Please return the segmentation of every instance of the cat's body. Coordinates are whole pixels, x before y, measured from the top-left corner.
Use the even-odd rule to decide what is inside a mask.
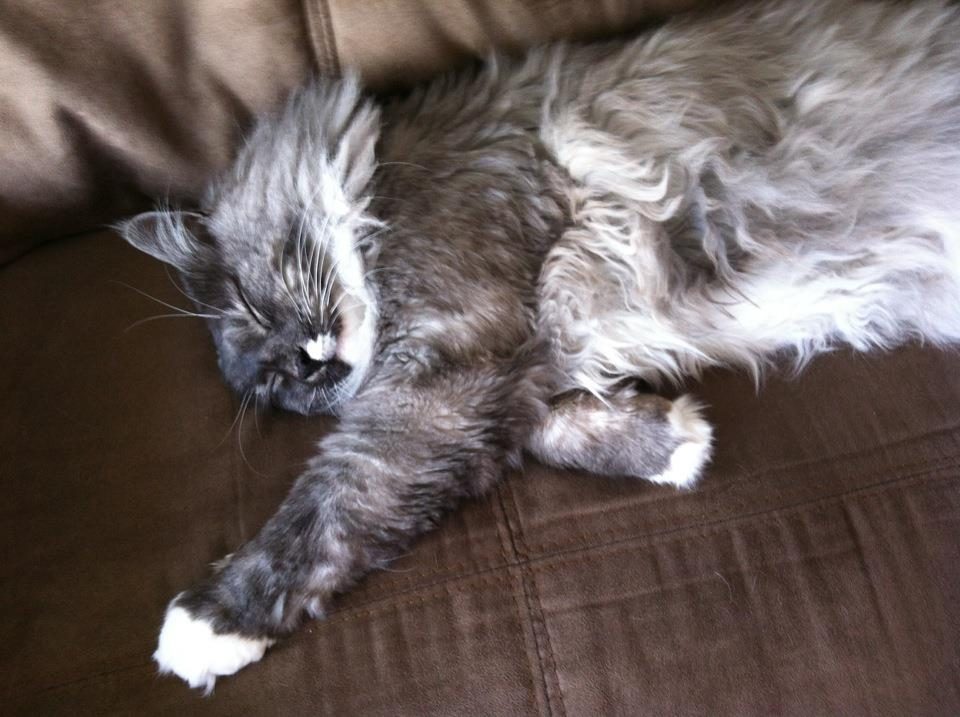
[[[696,479],[709,454],[710,430],[688,398],[673,402],[637,391],[627,380],[675,380],[720,363],[757,372],[783,352],[799,363],[839,341],[863,348],[894,345],[914,336],[946,345],[960,337],[960,12],[940,1],[901,5],[820,0],[809,3],[781,2],[672,23],[635,41],[545,47],[520,60],[500,58],[478,71],[443,78],[381,109],[361,95],[354,80],[318,83],[295,96],[280,117],[259,124],[231,172],[213,185],[201,216],[161,213],[135,219],[125,228],[129,241],[180,269],[187,288],[208,313],[225,376],[234,388],[304,414],[335,410],[342,418],[275,517],[203,584],[177,597],[168,611],[156,657],[162,668],[202,686],[259,658],[268,644],[369,570],[384,565],[463,496],[480,494],[494,484],[525,447],[547,463],[686,486]]]

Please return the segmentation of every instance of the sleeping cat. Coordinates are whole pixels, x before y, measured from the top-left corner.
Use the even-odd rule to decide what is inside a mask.
[[[841,341],[861,349],[891,346],[913,337],[947,345],[960,336],[960,11],[936,0],[904,4],[818,0],[764,3],[676,20],[633,40],[545,46],[519,59],[497,56],[481,68],[445,76],[384,105],[363,94],[355,77],[318,81],[296,93],[278,115],[260,120],[229,171],[212,183],[199,212],[162,210],[138,216],[122,226],[127,241],[176,268],[209,323],[225,378],[236,392],[302,414],[335,413],[341,418],[278,511],[253,540],[217,564],[208,579],[174,598],[166,614],[155,658],[161,668],[205,689],[254,660],[305,616],[321,617],[333,597],[371,570],[384,566],[463,497],[484,494],[527,449],[544,463],[686,487],[698,478],[709,456],[712,431],[689,396],[672,402],[639,388],[682,379],[713,365],[740,366],[756,374],[784,354],[797,365]]]

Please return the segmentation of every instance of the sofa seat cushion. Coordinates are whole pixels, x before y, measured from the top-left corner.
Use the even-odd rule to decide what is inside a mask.
[[[773,375],[758,393],[745,377],[717,371],[692,389],[707,402],[717,429],[716,459],[702,484],[690,492],[543,468],[531,460],[488,497],[467,504],[390,567],[339,600],[329,620],[311,623],[204,699],[173,678],[158,679],[150,656],[166,602],[255,532],[275,509],[329,421],[245,413],[219,379],[211,341],[197,318],[149,318],[171,312],[135,291],[187,308],[161,265],[131,250],[111,233],[101,233],[43,246],[0,271],[0,388],[0,489],[3,495],[0,630],[3,711],[15,714],[325,714],[336,715],[567,714],[946,714],[960,710],[960,356],[915,346],[876,356],[837,352],[817,360],[799,379]]]

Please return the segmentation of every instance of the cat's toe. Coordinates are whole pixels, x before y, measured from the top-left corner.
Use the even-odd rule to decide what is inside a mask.
[[[208,695],[212,690],[217,677],[233,674],[246,665],[261,659],[266,649],[274,642],[267,638],[252,638],[236,634],[217,634],[208,620],[194,616],[174,600],[168,608],[160,634],[157,649],[153,656],[162,674],[174,673],[194,688],[203,688]]]
[[[713,428],[702,416],[702,406],[687,394],[674,401],[667,415],[673,437],[679,443],[671,454],[667,467],[660,473],[648,478],[651,482],[673,485],[679,488],[689,488],[698,480],[711,456]]]

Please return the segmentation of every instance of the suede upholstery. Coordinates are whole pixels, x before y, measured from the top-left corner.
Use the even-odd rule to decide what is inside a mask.
[[[307,73],[356,66],[378,87],[407,83],[493,44],[519,46],[551,37],[611,32],[681,3],[571,0],[426,0],[104,3],[3,0],[0,15],[1,206],[0,289],[0,528],[0,714],[641,715],[949,715],[960,710],[960,354],[915,346],[872,356],[839,351],[816,360],[799,378],[772,375],[758,391],[746,377],[718,371],[690,389],[707,402],[719,445],[706,479],[693,492],[548,469],[530,460],[490,496],[467,504],[394,564],[340,599],[328,620],[312,623],[204,698],[173,678],[158,678],[150,657],[166,602],[255,532],[276,507],[329,421],[274,414],[235,420],[240,402],[222,384],[204,325],[189,317],[141,321],[166,311],[124,284],[185,306],[162,266],[95,227],[159,195],[191,199],[207,172],[223,166],[249,113],[270,106]]]

